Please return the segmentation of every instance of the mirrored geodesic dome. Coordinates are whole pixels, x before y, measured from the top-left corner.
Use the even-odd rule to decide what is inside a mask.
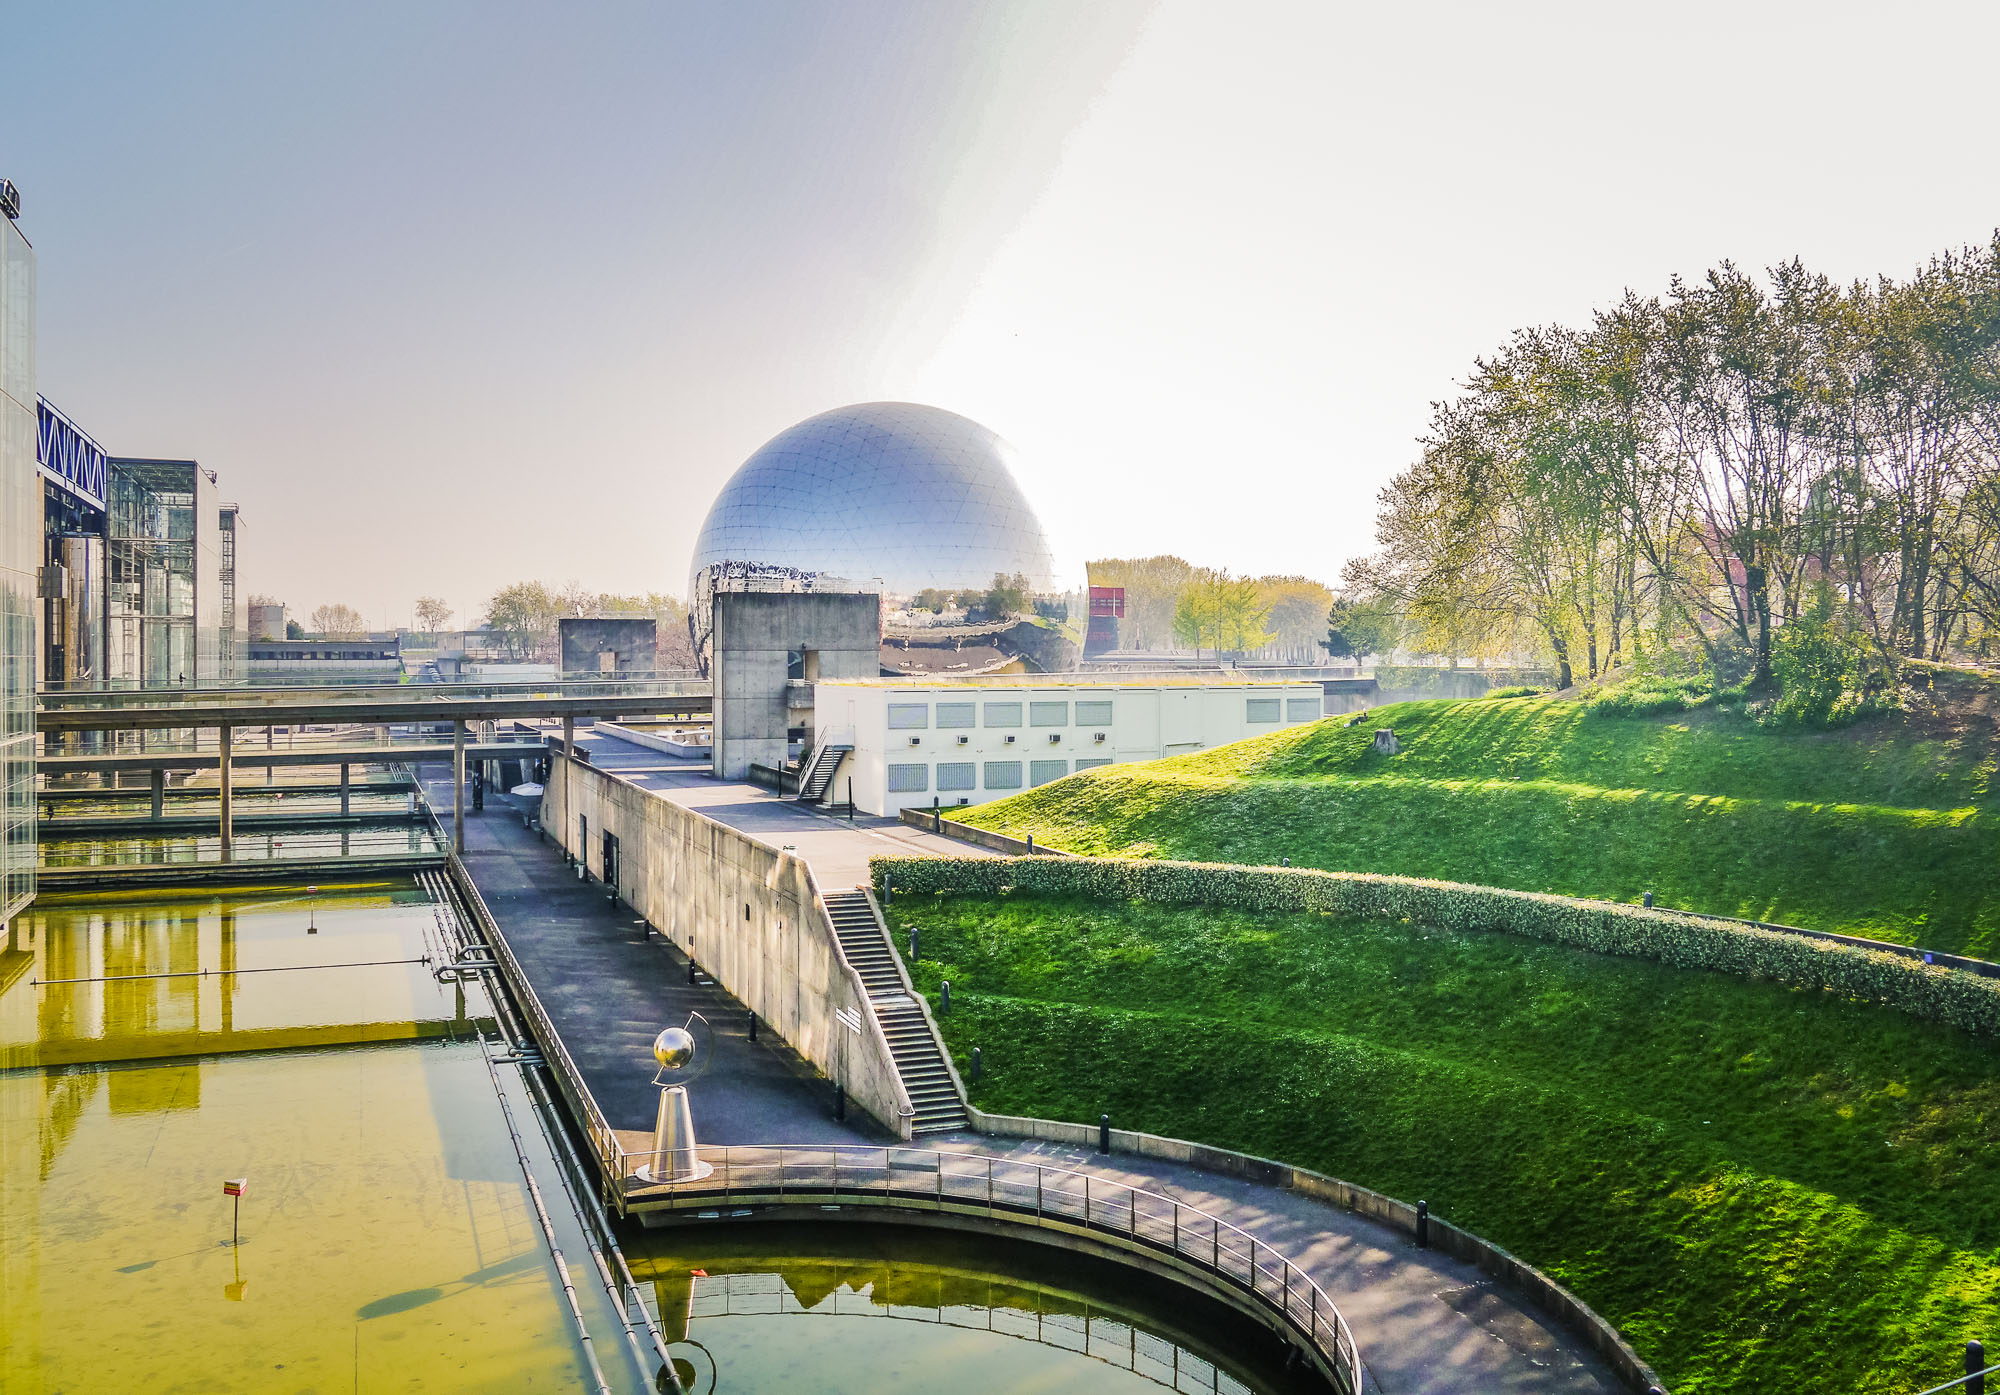
[[[811,418],[779,434],[750,457],[726,483],[708,513],[695,547],[691,576],[698,579],[723,563],[837,579],[893,597],[988,586],[996,576],[1022,576],[1030,594],[1060,594],[1069,580],[1058,568],[1040,525],[1009,468],[1012,449],[989,429],[954,413],[921,404],[884,402],[842,407]]]

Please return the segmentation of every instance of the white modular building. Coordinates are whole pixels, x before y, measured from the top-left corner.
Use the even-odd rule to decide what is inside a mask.
[[[982,803],[1115,762],[1149,760],[1211,748],[1321,718],[1325,696],[1319,682],[1142,677],[1131,680],[1019,675],[968,680],[856,679],[816,683],[814,748],[805,768],[815,794],[834,804],[852,802],[859,812],[894,815],[906,807],[948,807]]]

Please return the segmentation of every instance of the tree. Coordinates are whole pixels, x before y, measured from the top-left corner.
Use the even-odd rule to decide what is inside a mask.
[[[1320,643],[1333,658],[1352,657],[1358,659],[1373,655],[1386,655],[1394,651],[1399,639],[1400,623],[1392,602],[1384,596],[1335,599],[1330,605],[1325,620],[1328,635]]]
[[[443,629],[454,613],[453,609],[441,598],[433,596],[418,597],[414,608],[419,627],[426,633],[435,633]]]
[[[595,613],[605,615],[650,615],[656,622],[657,653],[656,666],[659,670],[693,670],[694,660],[686,607],[677,597],[664,593],[650,592],[628,596],[608,594],[598,597]]]
[[[1267,611],[1266,623],[1274,636],[1273,643],[1287,650],[1311,653],[1317,650],[1325,634],[1325,617],[1334,599],[1332,591],[1319,582],[1303,576],[1275,575],[1256,578],[1260,601]]]
[[[295,619],[287,619],[285,623],[285,639],[290,640],[302,640],[307,636],[303,625]]]
[[[1171,649],[1175,641],[1175,618],[1181,592],[1195,572],[1193,567],[1179,556],[1161,555],[1136,559],[1106,559],[1090,562],[1087,567],[1090,585],[1123,588],[1125,595],[1125,613],[1118,629],[1121,649],[1151,651]]]
[[[323,638],[352,640],[365,637],[367,630],[366,622],[360,612],[347,604],[322,604],[312,612],[309,619],[309,629]]]
[[[518,582],[503,588],[488,599],[483,624],[506,652],[515,658],[552,661],[555,655],[556,623],[562,613],[562,599],[541,582]]]
[[[1225,570],[1199,569],[1177,597],[1174,619],[1174,636],[1199,654],[1204,646],[1213,649],[1219,656],[1225,653],[1241,654],[1270,644],[1274,636],[1263,627],[1270,610],[1262,601],[1256,580],[1233,576]]]

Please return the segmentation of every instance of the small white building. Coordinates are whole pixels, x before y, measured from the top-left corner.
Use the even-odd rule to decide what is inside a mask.
[[[850,798],[860,812],[894,814],[905,808],[979,804],[1101,765],[1166,757],[1218,746],[1321,718],[1324,692],[1318,682],[1230,680],[1190,675],[1131,679],[1017,675],[962,679],[856,679],[819,682],[814,688],[815,748],[805,767],[808,795],[843,804]]]

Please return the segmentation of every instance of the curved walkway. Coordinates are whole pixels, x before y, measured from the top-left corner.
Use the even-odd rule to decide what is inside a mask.
[[[1311,1274],[1345,1314],[1361,1351],[1370,1390],[1389,1395],[1483,1395],[1484,1391],[1569,1395],[1624,1389],[1584,1342],[1539,1315],[1520,1295],[1438,1250],[1420,1250],[1400,1232],[1299,1192],[1150,1158],[1100,1154],[1056,1143],[956,1133],[924,1136],[917,1147],[1043,1163],[1166,1194],[1219,1216],[1277,1249]],[[684,961],[634,924],[629,909],[609,906],[596,883],[581,887],[552,845],[522,828],[516,817],[468,819],[468,867],[593,1089],[624,1104],[614,1122],[635,1150],[648,1147],[649,1092],[629,1089],[657,1023],[694,1005],[719,1008],[726,995],[712,985],[686,988]],[[717,1044],[726,1059],[691,1092],[703,1143],[869,1142],[865,1126],[833,1124],[822,1085],[781,1051],[725,1030]],[[762,823],[798,846],[824,887],[859,881],[853,871],[890,841],[921,849],[930,835],[879,820],[849,825],[755,790],[658,768],[660,756],[598,735],[592,757],[624,776],[657,779],[656,791],[768,837]],[[956,854],[963,845],[937,841]]]
[[[1370,1390],[1389,1395],[1454,1395],[1464,1392],[1617,1392],[1625,1388],[1584,1343],[1541,1317],[1474,1267],[1434,1250],[1421,1250],[1399,1232],[1301,1193],[1150,1158],[1090,1152],[1062,1144],[959,1133],[924,1137],[927,1148],[1024,1160],[1071,1169],[1169,1195],[1216,1215],[1270,1244],[1313,1276],[1346,1316],[1362,1356]]]

